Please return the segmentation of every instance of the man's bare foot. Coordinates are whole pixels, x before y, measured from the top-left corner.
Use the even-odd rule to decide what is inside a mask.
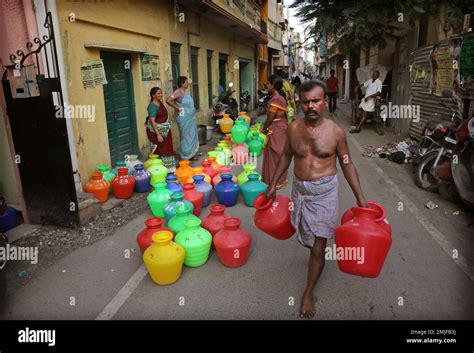
[[[300,318],[304,318],[308,319],[313,318],[313,317],[315,313],[315,307],[312,298],[312,293],[308,294],[304,293],[300,309]]]

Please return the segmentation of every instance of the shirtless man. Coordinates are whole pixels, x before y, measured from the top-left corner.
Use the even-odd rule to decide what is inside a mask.
[[[338,221],[337,175],[336,158],[338,159],[344,175],[354,194],[358,205],[362,207],[367,207],[367,202],[362,192],[356,169],[352,162],[344,130],[335,122],[325,117],[325,112],[328,105],[325,85],[319,81],[311,80],[303,83],[300,87],[300,99],[302,111],[305,115],[304,119],[299,119],[288,126],[285,146],[266,196],[273,199],[276,195],[276,182],[289,167],[293,157],[295,158],[292,197],[294,208],[291,217],[291,222],[296,230],[299,243],[311,249],[308,270],[307,285],[303,295],[300,311],[300,318],[312,318],[315,313],[315,307],[313,303],[313,291],[325,264],[325,251],[327,239],[332,238]]]

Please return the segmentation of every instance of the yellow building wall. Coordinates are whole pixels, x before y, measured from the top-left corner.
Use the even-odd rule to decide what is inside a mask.
[[[90,174],[100,164],[110,164],[110,158],[103,91],[103,87],[83,88],[80,66],[90,60],[100,59],[100,49],[94,48],[85,48],[86,43],[108,47],[118,47],[133,50],[144,51],[160,56],[160,60],[169,62],[170,54],[161,52],[160,41],[160,36],[167,36],[167,26],[162,26],[165,30],[161,30],[155,23],[166,23],[166,18],[160,17],[157,11],[164,7],[158,2],[143,2],[138,7],[136,2],[78,2],[57,1],[58,12],[69,96],[69,104],[88,104],[95,105],[96,121],[90,122],[85,119],[73,119],[74,135],[78,158],[79,169],[83,184],[87,181]],[[144,127],[150,87],[161,86],[161,82],[146,81],[142,82],[140,78],[139,54],[131,52],[131,65],[134,87],[134,96],[136,109],[138,144],[141,151],[150,150]],[[70,14],[74,14],[74,21],[69,21]]]
[[[110,157],[103,91],[103,87],[83,88],[81,73],[81,65],[90,60],[100,59],[100,48],[85,48],[85,44],[93,44],[97,46],[123,48],[132,51],[143,51],[160,56],[160,81],[141,81],[139,62],[139,53],[131,52],[133,84],[138,142],[142,160],[146,160],[151,148],[145,132],[144,122],[147,114],[146,108],[149,103],[149,91],[154,85],[163,88],[164,101],[172,92],[172,83],[170,42],[181,43],[180,66],[181,75],[191,77],[189,54],[189,45],[200,47],[198,65],[200,100],[200,108],[196,114],[198,124],[207,124],[212,110],[209,106],[207,91],[207,49],[213,50],[212,71],[213,94],[217,95],[219,75],[218,68],[218,60],[219,52],[229,54],[227,81],[234,81],[234,88],[238,93],[238,70],[234,70],[234,61],[243,58],[252,60],[252,68],[255,73],[255,44],[244,39],[239,41],[233,32],[219,29],[209,19],[196,15],[189,9],[183,7],[179,10],[185,14],[183,23],[173,15],[173,3],[162,1],[142,1],[139,7],[135,1],[87,2],[74,2],[59,0],[57,4],[69,97],[69,104],[85,105],[90,104],[95,105],[96,120],[90,123],[85,119],[73,119],[74,136],[78,159],[79,170],[83,185],[88,180],[91,173],[100,164],[110,164]],[[175,150],[179,148],[179,133],[172,108],[167,106],[170,117]],[[71,14],[74,14],[74,22],[69,20]]]
[[[233,81],[235,92],[234,97],[238,98],[239,86],[239,80],[238,63],[239,59],[244,59],[251,60],[254,73],[255,71],[255,65],[254,61],[255,51],[255,44],[251,42],[245,42],[234,37],[234,33],[225,29],[220,28],[215,24],[207,19],[193,15],[189,10],[185,11],[187,22],[181,29],[179,23],[175,31],[174,19],[170,23],[170,30],[173,34],[171,41],[183,44],[181,47],[180,60],[180,66],[182,75],[191,77],[191,73],[189,53],[189,48],[186,44],[189,36],[189,46],[199,47],[198,68],[198,75],[200,98],[200,108],[197,113],[198,124],[203,124],[210,123],[211,110],[208,101],[207,60],[207,50],[213,50],[212,69],[212,94],[218,95],[219,70],[218,65],[219,53],[228,54],[228,63],[226,72],[227,84]]]

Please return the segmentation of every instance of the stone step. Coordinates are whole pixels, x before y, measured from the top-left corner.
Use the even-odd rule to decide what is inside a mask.
[[[93,218],[102,212],[101,204],[94,196],[88,193],[81,192],[77,193],[79,206],[80,224],[83,225],[89,222]]]

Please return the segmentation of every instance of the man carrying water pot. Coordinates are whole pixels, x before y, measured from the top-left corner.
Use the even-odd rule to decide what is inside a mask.
[[[294,208],[291,217],[292,226],[296,229],[298,241],[304,246],[311,249],[309,261],[307,283],[303,296],[300,311],[300,318],[312,318],[315,313],[315,307],[313,301],[313,291],[325,264],[325,251],[327,239],[333,238],[338,218],[338,200],[337,191],[338,187],[336,157],[339,161],[344,175],[354,194],[358,205],[362,207],[368,207],[367,202],[362,192],[356,169],[352,162],[344,130],[335,121],[325,118],[325,111],[328,105],[326,94],[326,86],[322,82],[314,80],[304,81],[300,88],[300,101],[302,110],[305,115],[304,119],[297,120],[288,126],[285,146],[266,194],[267,198],[274,198],[276,194],[276,184],[278,180],[288,169],[293,157],[295,158],[292,197]]]

